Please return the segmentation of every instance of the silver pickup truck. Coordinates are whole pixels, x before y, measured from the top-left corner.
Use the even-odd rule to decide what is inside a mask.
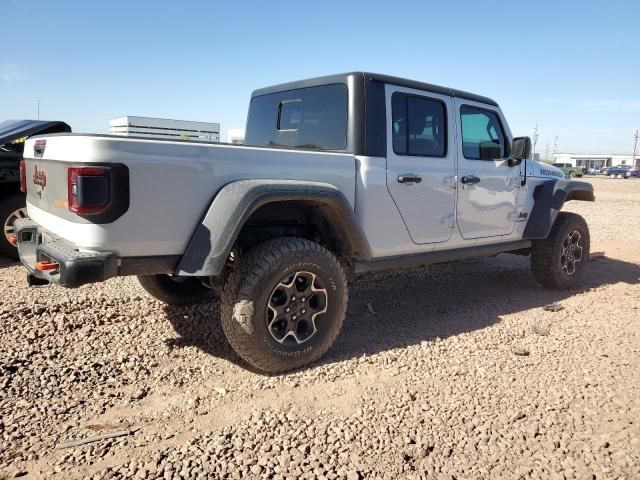
[[[283,372],[317,360],[329,349],[341,329],[347,305],[347,278],[355,273],[406,268],[459,259],[508,253],[530,256],[534,277],[545,287],[566,289],[580,280],[589,259],[589,228],[580,216],[559,211],[568,200],[594,201],[592,185],[567,179],[559,169],[529,160],[531,143],[528,137],[513,138],[499,105],[489,98],[445,87],[383,75],[355,72],[300,81],[257,90],[252,95],[247,122],[245,146],[87,134],[63,134],[34,137],[26,142],[22,170],[30,220],[15,221],[16,241],[31,284],[55,283],[71,288],[121,275],[137,275],[143,287],[157,299],[172,304],[218,297],[224,333],[237,353],[256,368],[268,372]]]

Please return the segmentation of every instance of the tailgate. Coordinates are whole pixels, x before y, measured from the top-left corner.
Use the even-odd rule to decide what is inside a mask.
[[[34,158],[25,158],[25,177],[27,189],[27,200],[30,205],[62,219],[78,223],[104,224],[113,222],[127,211],[129,204],[129,173],[126,165],[111,163],[97,163],[85,164],[74,162],[57,161]]]
[[[122,163],[97,160],[90,150],[88,140],[84,137],[77,137],[69,135],[56,135],[30,138],[25,142],[24,157],[24,182],[26,187],[27,207],[29,217],[57,236],[71,242],[81,249],[90,250],[103,250],[108,239],[105,235],[105,224],[112,224],[122,217],[129,209],[129,168]]]

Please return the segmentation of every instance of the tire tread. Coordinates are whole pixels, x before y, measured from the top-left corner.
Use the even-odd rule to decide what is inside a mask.
[[[564,289],[573,286],[580,279],[580,275],[576,276],[576,280],[569,282],[554,265],[556,253],[557,244],[561,239],[558,237],[563,237],[565,230],[569,229],[572,225],[576,228],[581,228],[586,234],[586,254],[585,263],[588,262],[590,243],[588,226],[584,218],[577,214],[566,212],[559,212],[552,228],[547,238],[542,240],[534,240],[531,253],[531,267],[534,277],[539,284],[548,289]]]
[[[221,319],[223,330],[232,348],[246,361],[258,369],[271,373],[280,373],[302,366],[280,358],[276,358],[264,349],[257,346],[248,337],[233,318],[233,308],[239,298],[255,299],[261,290],[264,277],[283,263],[296,259],[303,259],[319,255],[325,261],[329,262],[331,270],[338,272],[345,287],[339,313],[340,321],[334,325],[325,343],[326,347],[316,349],[313,356],[304,363],[310,363],[321,357],[334,342],[340,331],[348,299],[345,276],[342,267],[334,255],[321,245],[305,239],[295,238],[276,238],[263,243],[254,248],[229,275],[221,294]]]

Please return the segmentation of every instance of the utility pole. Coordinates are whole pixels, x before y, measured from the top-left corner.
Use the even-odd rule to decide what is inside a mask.
[[[635,166],[636,161],[637,147],[638,143],[638,139],[640,138],[639,134],[639,130],[637,129],[634,136],[634,145],[632,157],[632,166]]]
[[[38,99],[37,102],[37,118],[39,121],[40,117],[40,105],[41,99]]]
[[[539,137],[538,125],[537,123],[534,129],[533,141],[532,158],[534,161],[535,159],[535,154],[537,142]]]
[[[558,152],[558,136],[555,136],[554,145],[553,155],[554,155],[553,159],[555,162],[555,156]]]

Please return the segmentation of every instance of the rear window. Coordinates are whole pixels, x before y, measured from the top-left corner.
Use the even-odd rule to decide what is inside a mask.
[[[254,97],[251,101],[245,139],[245,144],[261,146],[274,146],[305,149],[345,151],[347,144],[347,126],[348,92],[345,84],[334,84],[286,91]]]

